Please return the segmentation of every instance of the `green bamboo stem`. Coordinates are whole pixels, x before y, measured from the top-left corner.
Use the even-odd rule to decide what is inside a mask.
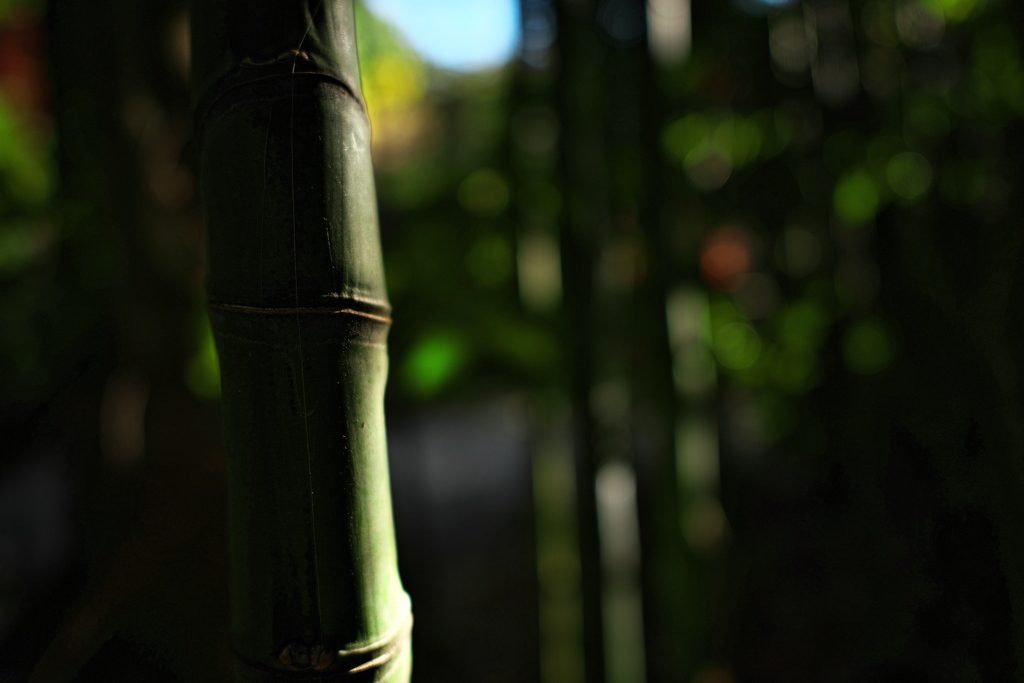
[[[228,460],[231,563],[232,643],[236,656],[236,679],[244,681],[315,680],[408,681],[410,666],[410,605],[398,577],[387,466],[383,398],[387,370],[386,337],[390,322],[378,233],[367,116],[360,92],[352,0],[204,0],[193,6],[193,87],[197,108],[200,184],[207,220],[209,309],[221,364],[225,437]]]

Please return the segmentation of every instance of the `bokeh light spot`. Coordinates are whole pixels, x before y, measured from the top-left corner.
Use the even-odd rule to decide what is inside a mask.
[[[693,683],[734,683],[735,679],[729,669],[723,666],[715,664],[710,664],[700,671],[693,679]]]
[[[900,36],[907,45],[920,49],[932,49],[940,43],[944,35],[945,25],[943,14],[938,7],[925,5],[919,2],[903,2],[896,13],[896,22]],[[939,3],[930,3],[936,5]]]
[[[435,334],[423,339],[411,350],[406,358],[404,370],[405,377],[411,389],[420,396],[428,396],[437,392],[454,377],[465,362],[465,349],[460,340],[449,334]]]
[[[728,156],[722,148],[713,144],[705,144],[694,149],[685,157],[684,164],[687,175],[696,189],[707,192],[719,189],[726,183],[731,175],[733,166]]]
[[[888,163],[886,169],[886,178],[891,189],[899,196],[909,201],[913,201],[922,197],[928,190],[932,183],[933,175],[931,164],[922,155],[910,152],[895,155]]]
[[[985,0],[924,0],[924,4],[935,11],[942,14],[947,20],[955,22],[961,21],[968,18],[985,5]]]
[[[716,230],[706,239],[700,258],[700,267],[705,280],[711,287],[719,291],[731,291],[737,288],[742,282],[743,277],[751,267],[753,258],[753,243],[747,232],[735,226],[726,226]]]
[[[668,152],[676,158],[680,160],[684,159],[689,152],[709,136],[710,126],[707,120],[703,115],[694,113],[684,117],[669,125],[665,130],[662,137],[663,144]]]
[[[555,309],[561,301],[562,293],[562,279],[560,259],[560,248],[554,236],[543,233],[523,235],[519,240],[517,254],[518,278],[521,299],[526,308],[540,312],[546,312]]]
[[[761,154],[764,141],[764,136],[760,127],[754,120],[737,117],[732,117],[725,120],[715,129],[714,136],[715,141],[730,151],[731,162],[737,167],[742,167],[752,162]]]
[[[878,186],[870,175],[863,171],[857,171],[844,177],[837,183],[833,197],[834,210],[839,218],[848,224],[856,226],[865,224],[874,218],[879,208],[880,198]]]
[[[723,366],[735,370],[741,370],[752,366],[760,356],[762,344],[759,336],[752,326],[746,323],[737,322],[727,324],[718,329],[714,336],[714,351],[719,361]]]
[[[508,186],[500,174],[491,169],[481,169],[469,175],[460,185],[458,189],[458,198],[461,206],[469,213],[482,217],[493,217],[501,213],[508,204],[509,196]]]

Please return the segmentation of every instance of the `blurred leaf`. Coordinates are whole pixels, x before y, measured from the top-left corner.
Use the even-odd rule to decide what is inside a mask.
[[[668,152],[680,162],[699,144],[709,137],[711,128],[705,116],[697,112],[686,116],[669,125],[662,134],[662,142]]]
[[[662,135],[662,143],[668,155],[682,163],[697,188],[706,191],[717,189],[726,182],[733,168],[743,168],[762,158],[778,153],[786,144],[786,137],[777,133],[774,113],[770,110],[764,110],[747,117],[727,111],[708,114],[697,112],[686,115],[665,128]]]
[[[688,176],[695,187],[699,190],[707,192],[721,188],[728,180],[731,175],[733,167],[729,156],[725,150],[712,142],[695,147],[684,159],[684,167]]]
[[[758,359],[761,353],[762,344],[758,334],[750,324],[736,322],[725,325],[716,332],[714,339],[714,351],[719,361],[724,367],[735,370],[740,370],[751,367]]]
[[[8,211],[12,208],[23,210],[37,209],[50,197],[55,170],[53,162],[45,146],[41,144],[39,131],[33,129],[11,106],[8,100],[0,92],[0,180],[7,191]]]
[[[963,21],[982,8],[985,4],[985,0],[924,0],[924,5],[943,15],[948,21],[955,22]]]
[[[838,217],[850,225],[856,226],[865,224],[873,219],[878,211],[880,202],[879,189],[873,178],[864,171],[855,171],[839,180],[834,191],[833,200],[834,209]]]

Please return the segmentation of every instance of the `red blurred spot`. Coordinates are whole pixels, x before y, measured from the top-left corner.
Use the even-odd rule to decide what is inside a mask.
[[[16,109],[27,114],[46,113],[49,109],[49,93],[43,58],[43,37],[39,16],[25,10],[13,13],[0,26],[0,88]]]
[[[731,291],[737,288],[752,265],[753,245],[749,234],[741,228],[733,226],[724,226],[715,230],[707,237],[702,248],[700,258],[700,268],[707,285],[718,291]]]
[[[694,679],[694,683],[734,683],[734,678],[730,670],[722,666],[710,665],[699,673]]]

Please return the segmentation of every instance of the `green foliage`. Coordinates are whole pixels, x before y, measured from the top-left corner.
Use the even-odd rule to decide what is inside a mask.
[[[866,223],[873,219],[879,210],[880,202],[880,192],[877,184],[870,174],[862,170],[857,170],[845,176],[838,181],[835,188],[833,200],[834,209],[837,216],[848,224],[858,226]]]
[[[946,20],[953,22],[963,21],[969,18],[983,8],[986,4],[986,0],[925,0],[925,5],[937,13],[941,14]]]
[[[743,116],[727,110],[706,113],[696,112],[685,116],[668,125],[662,135],[662,143],[669,156],[681,164],[695,187],[703,191],[717,190],[726,182],[734,169],[740,169],[778,153],[786,143],[784,137],[777,132],[771,110],[764,110],[749,116]]]
[[[54,183],[55,167],[49,151],[47,137],[33,120],[26,118],[25,113],[16,111],[6,97],[0,91],[0,196],[3,200],[0,209],[3,221],[0,225],[0,274],[15,274],[35,261],[52,241],[48,223],[40,219],[45,213]]]
[[[807,395],[847,374],[877,376],[901,362],[901,323],[883,310],[874,250],[883,239],[890,245],[914,233],[918,248],[932,249],[932,227],[953,210],[967,232],[1006,219],[1016,165],[1006,144],[1008,127],[1024,112],[1024,63],[1021,37],[1007,17],[1015,14],[1006,4],[976,0],[867,1],[850,3],[853,42],[829,58],[851,60],[857,74],[845,101],[830,101],[828,77],[812,74],[804,6],[793,5],[743,27],[724,8],[696,39],[689,62],[661,76],[676,108],[659,133],[662,149],[676,169],[670,184],[678,211],[673,268],[683,274],[709,245],[706,236],[721,226],[738,226],[750,236],[749,267],[727,283],[704,273],[710,286],[721,290],[712,304],[713,350],[723,381],[752,391],[762,415],[760,431],[772,440],[797,435],[802,428],[792,419]],[[767,29],[769,52],[749,42],[753,32]],[[792,19],[800,34],[774,32]]]
[[[426,398],[434,395],[453,379],[466,362],[466,349],[464,343],[457,337],[448,332],[429,335],[414,345],[405,357],[404,376],[409,387],[416,395]]]
[[[0,98],[0,173],[7,211],[18,209],[25,211],[38,210],[49,199],[53,182],[53,169],[47,146],[42,144],[40,132],[28,121],[14,110],[5,98]]]
[[[217,399],[220,395],[221,387],[219,362],[213,333],[208,317],[205,312],[201,315],[198,327],[198,349],[189,361],[184,370],[186,383],[191,391],[199,397],[208,400]]]
[[[749,368],[759,359],[762,345],[759,336],[751,325],[740,322],[733,322],[724,325],[716,331],[714,347],[716,355],[723,366],[731,370],[743,370]]]
[[[74,338],[67,333],[81,331],[77,321],[87,317],[96,304],[79,300],[80,310],[64,312],[61,305],[68,299],[82,299],[82,283],[74,282],[72,274],[54,269],[58,255],[68,251],[67,232],[56,218],[52,203],[57,170],[51,147],[52,143],[51,124],[43,113],[14,97],[6,80],[0,80],[0,318],[0,409],[11,400],[20,404],[29,403],[47,391],[73,349]],[[0,5],[0,30],[9,29],[8,23],[15,14],[24,25],[30,26],[38,3],[10,2]],[[40,56],[19,53],[18,72],[4,74],[5,79],[30,77]],[[66,331],[56,336],[51,336],[62,327]]]

